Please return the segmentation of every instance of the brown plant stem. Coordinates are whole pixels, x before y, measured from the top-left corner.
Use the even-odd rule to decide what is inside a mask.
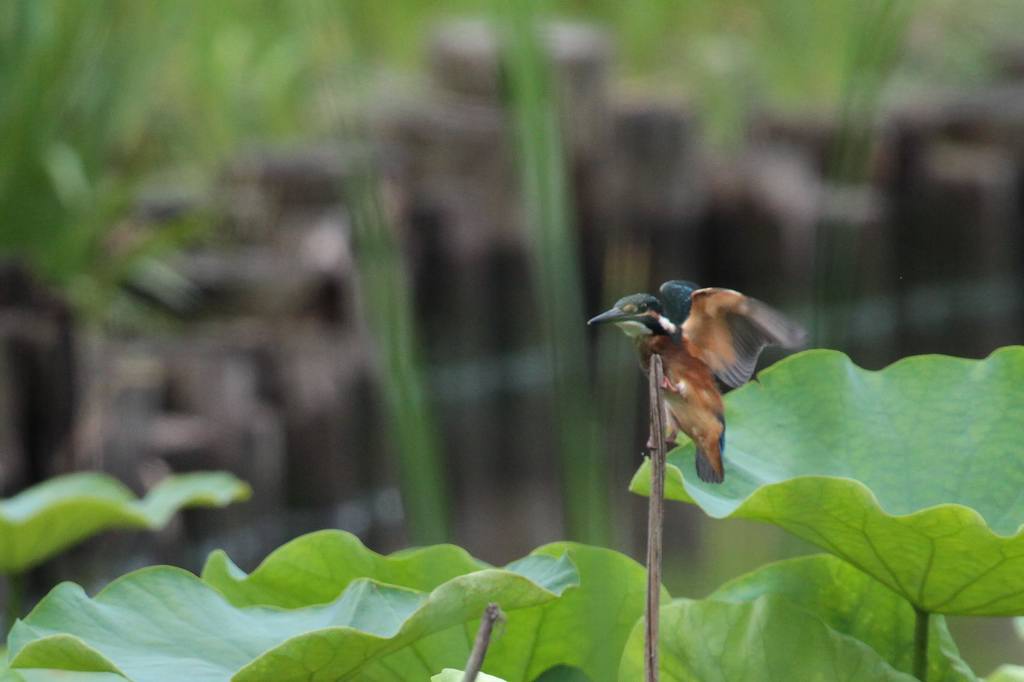
[[[651,463],[651,486],[649,501],[647,563],[647,594],[645,614],[645,682],[655,682],[659,679],[658,658],[659,624],[662,551],[662,540],[666,453],[663,403],[659,388],[663,380],[663,366],[661,356],[651,355],[649,374],[650,442],[653,446],[650,453]]]
[[[494,624],[503,616],[498,604],[492,603],[486,607],[478,629],[474,644],[465,668],[462,682],[474,682],[482,666],[490,641]]]

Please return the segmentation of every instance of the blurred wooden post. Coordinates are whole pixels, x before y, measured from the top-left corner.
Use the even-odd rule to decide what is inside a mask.
[[[664,412],[660,390],[663,379],[662,358],[658,355],[653,355],[650,361],[649,380],[650,434],[651,452],[651,486],[649,500],[647,566],[647,596],[645,616],[645,682],[656,682],[659,678],[658,663],[662,545],[666,447],[665,443]]]
[[[1020,330],[1019,311],[1001,308],[1019,287],[1022,244],[1017,228],[1020,215],[1019,161],[1012,146],[1024,130],[1018,123],[1002,121],[997,114],[958,102],[923,112],[911,111],[897,121],[895,170],[889,189],[894,207],[894,242],[900,312],[900,354],[926,351],[973,355],[986,354],[994,346],[1011,342]]]
[[[656,98],[631,95],[616,102],[613,117],[608,186],[595,210],[605,215],[608,226],[600,259],[602,267],[611,258],[620,257],[625,249],[638,249],[639,256],[649,262],[651,282],[677,278],[702,279],[699,237],[701,219],[708,207],[709,196],[708,168],[702,153],[696,116],[683,104]],[[599,286],[588,291],[592,304],[599,305],[602,293]]]
[[[0,378],[0,416],[8,420],[0,429],[0,491],[12,491],[66,470],[70,466],[72,445],[71,434],[78,397],[76,381],[77,366],[73,315],[67,303],[37,280],[26,267],[16,262],[2,260],[0,264],[0,353],[3,357]]]
[[[0,352],[0,394],[0,498],[23,486],[26,466],[18,424],[19,391],[18,386],[7,378],[12,376],[11,361],[7,352]],[[0,349],[4,348],[2,327],[5,323],[0,319]]]

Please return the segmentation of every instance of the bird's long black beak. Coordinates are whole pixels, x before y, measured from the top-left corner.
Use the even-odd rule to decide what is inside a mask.
[[[616,308],[612,308],[587,321],[588,326],[593,325],[622,321],[630,318],[631,316],[625,314]]]

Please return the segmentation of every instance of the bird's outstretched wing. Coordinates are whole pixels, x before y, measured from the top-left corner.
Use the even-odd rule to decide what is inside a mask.
[[[806,335],[802,328],[765,304],[732,290],[719,288],[705,288],[694,291],[691,296],[691,310],[683,326],[683,335],[690,343],[698,358],[708,366],[719,380],[732,388],[747,382],[753,373],[761,350],[767,345],[776,344],[790,349],[802,345]]]

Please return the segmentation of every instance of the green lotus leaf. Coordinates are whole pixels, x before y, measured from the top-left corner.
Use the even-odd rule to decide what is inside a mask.
[[[534,556],[557,556],[564,552],[571,557],[580,574],[580,587],[567,593],[558,601],[511,615],[502,635],[492,642],[485,664],[487,670],[512,682],[531,682],[551,668],[577,668],[595,682],[614,681],[622,651],[635,623],[643,614],[646,590],[646,572],[643,566],[622,554],[610,550],[571,543],[557,543],[537,549]],[[662,597],[666,602],[670,596],[663,589]]]
[[[0,646],[0,682],[126,682],[124,677],[111,673],[94,673],[39,669],[12,671],[7,664],[7,652],[6,647]]]
[[[91,600],[79,586],[67,582],[53,589],[25,619],[16,623],[8,638],[10,665],[14,669],[37,668],[116,673],[136,682],[183,679],[199,682],[324,679],[329,680],[359,679],[369,664],[412,643],[478,617],[489,602],[497,602],[507,613],[552,601],[579,580],[570,559],[535,556],[516,563],[508,569],[487,569],[454,578],[427,593],[364,579],[352,581],[338,598],[328,603],[294,610],[232,606],[220,593],[189,572],[169,567],[144,568],[115,581]],[[425,680],[437,668],[419,676]]]
[[[366,578],[393,585],[428,592],[451,579],[490,567],[455,545],[442,545],[411,549],[384,556],[366,548],[356,536],[340,530],[325,530],[301,536],[272,552],[252,573],[248,575],[235,566],[223,551],[215,551],[210,555],[202,572],[203,580],[216,588],[235,606],[272,606],[293,608],[334,601],[354,580]],[[394,679],[394,671],[403,671],[407,679],[424,680],[432,671],[463,665],[468,658],[477,627],[477,621],[457,625],[418,641],[368,666],[367,675],[374,675],[376,679]]]
[[[831,629],[865,643],[897,670],[908,673],[912,672],[915,622],[915,614],[911,605],[879,582],[839,559],[828,555],[817,555],[782,561],[767,565],[725,584],[710,595],[710,599],[739,603],[750,602],[764,595],[775,595],[813,614]],[[963,660],[942,616],[935,615],[930,618],[928,679],[932,682],[973,682],[978,679]]]
[[[452,578],[490,567],[485,563],[473,558],[465,550],[453,545],[442,545],[404,550],[388,556],[381,555],[365,547],[355,535],[341,530],[325,530],[304,535],[289,542],[274,551],[249,575],[236,567],[222,550],[216,550],[210,555],[202,571],[202,579],[219,590],[235,606],[266,605],[292,608],[328,602],[336,599],[353,580],[369,577],[380,582],[428,592]]]
[[[868,645],[852,637],[837,632],[811,613],[792,604],[783,597],[767,594],[748,602],[733,603],[709,599],[698,601],[684,599],[676,600],[661,609],[660,636],[660,669],[662,682],[770,682],[843,680],[847,682],[912,682],[915,678],[893,668]],[[620,682],[633,682],[643,679],[644,622],[640,621],[634,629],[623,655],[619,676]]]
[[[157,485],[141,500],[117,480],[101,473],[79,473],[56,477],[0,502],[0,573],[18,573],[29,569],[55,554],[99,532],[115,529],[160,529],[182,507],[219,507],[248,498],[251,492],[249,486],[223,471],[172,475]]]
[[[448,668],[431,678],[431,682],[462,682],[464,675],[464,671]],[[475,678],[477,682],[507,682],[500,678],[480,672]]]
[[[532,681],[548,669],[561,665],[580,667],[593,681],[614,680],[622,647],[644,607],[646,576],[643,566],[615,551],[570,543],[558,543],[539,548],[527,560],[568,555],[579,573],[580,586],[553,602],[508,614],[504,623],[496,629],[483,668],[511,682]],[[237,568],[223,552],[212,553],[201,575],[237,606],[266,605],[292,608],[331,601],[354,580],[365,578],[419,590],[430,590],[446,580],[480,569],[484,565],[457,547],[442,545],[381,556],[364,547],[356,537],[342,531],[323,531],[303,536],[277,549],[249,575]],[[382,660],[372,679],[423,680],[428,671],[464,665],[475,635],[476,621],[438,633]]]
[[[795,355],[760,373],[759,380],[733,392],[727,399],[727,475],[724,485],[703,484],[694,476],[692,443],[670,453],[666,485],[667,498],[696,503],[713,518],[742,517],[773,523],[837,555],[876,578],[923,610],[945,614],[1012,615],[1024,613],[1024,443],[1021,427],[1024,422],[1024,346],[1001,349],[982,361],[936,356],[909,357],[878,372],[859,369],[842,353],[818,349]],[[649,491],[649,468],[645,464],[634,478],[630,489],[643,495]]]
[[[986,682],[1024,682],[1024,667],[1013,665],[1004,665],[997,669],[993,674],[986,678]]]

